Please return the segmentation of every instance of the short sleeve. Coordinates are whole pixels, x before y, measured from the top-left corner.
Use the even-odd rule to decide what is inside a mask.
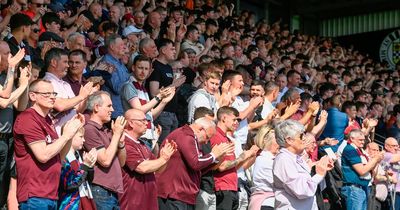
[[[354,165],[357,164],[362,163],[361,159],[359,155],[356,150],[351,148],[351,149],[348,148],[349,144],[346,149],[345,147],[345,150],[342,155],[350,164],[350,165]]]
[[[38,122],[31,113],[22,113],[16,120],[14,126],[14,130],[15,134],[23,136],[23,141],[24,141],[28,144],[30,144],[37,141],[41,141],[46,140],[46,133],[44,132],[44,128],[41,127],[41,123]]]
[[[86,124],[84,127],[85,129],[84,139],[85,138],[84,146],[87,151],[89,151],[93,148],[105,147],[104,143],[101,138],[102,134],[103,135],[105,134],[100,133],[98,129],[94,128],[96,127],[90,124]]]
[[[122,99],[126,101],[127,102],[133,98],[138,96],[138,92],[137,91],[131,83],[125,83],[122,87],[121,91],[121,95]]]
[[[153,63],[153,67],[154,69],[153,71],[147,80],[149,82],[154,81],[161,82],[161,74],[160,69],[157,68],[158,65],[155,63]]]
[[[126,147],[126,161],[125,163],[131,171],[135,171],[138,165],[144,161],[146,160],[141,153],[139,148],[138,148],[134,145],[130,143],[128,144],[127,142]],[[150,160],[154,159],[154,158],[153,154],[149,159]]]

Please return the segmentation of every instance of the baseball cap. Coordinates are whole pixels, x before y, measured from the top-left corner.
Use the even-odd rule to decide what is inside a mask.
[[[44,41],[51,41],[62,42],[63,44],[64,40],[64,39],[55,33],[47,31],[45,32],[44,32],[39,36],[39,40],[38,40],[39,42]]]
[[[127,37],[129,34],[134,33],[140,33],[144,31],[141,29],[139,29],[132,25],[131,25],[127,27],[123,30],[123,36]]]

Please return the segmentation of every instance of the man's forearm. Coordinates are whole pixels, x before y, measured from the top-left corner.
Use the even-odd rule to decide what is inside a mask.
[[[8,68],[6,81],[5,82],[3,89],[0,93],[0,97],[5,98],[9,98],[12,92],[14,81],[14,68]]]

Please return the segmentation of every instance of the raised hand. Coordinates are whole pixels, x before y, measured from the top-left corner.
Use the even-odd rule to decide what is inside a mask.
[[[167,161],[168,161],[173,154],[177,151],[177,147],[176,143],[172,140],[166,140],[166,141],[165,145],[161,148],[160,153],[160,157]]]
[[[13,56],[10,54],[8,56],[8,60],[9,68],[15,68],[16,65],[24,58],[25,54],[25,49],[23,48],[21,49]]]
[[[229,154],[233,153],[235,148],[234,144],[230,143],[222,143],[217,145],[216,145],[213,147],[211,152],[217,159],[227,154]]]
[[[183,75],[181,76],[180,77],[173,80],[172,86],[176,87],[180,87],[186,80],[186,76]]]
[[[31,74],[30,70],[28,66],[27,66],[23,68],[20,67],[19,70],[20,70],[19,85],[21,86],[27,86],[29,83],[29,79],[30,81]]]
[[[81,116],[77,115],[75,115],[71,120],[67,121],[67,122],[63,128],[63,132],[62,130],[63,135],[61,135],[67,139],[72,139],[78,130],[82,127],[83,127],[84,123],[85,122],[82,122]]]
[[[93,82],[89,82],[87,83],[83,86],[81,88],[79,92],[79,96],[83,97],[85,99],[91,94],[93,93]]]
[[[163,102],[167,103],[171,101],[175,94],[176,93],[175,88],[171,88],[169,92],[168,90],[168,95],[167,95],[164,97],[162,99]]]
[[[116,122],[112,121],[111,126],[113,133],[113,134],[117,134],[121,135],[123,132],[127,122],[123,116],[119,116],[115,121]]]
[[[83,155],[83,162],[86,166],[90,167],[90,168],[94,166],[97,160],[97,150],[94,148],[92,148],[88,153],[84,152]]]

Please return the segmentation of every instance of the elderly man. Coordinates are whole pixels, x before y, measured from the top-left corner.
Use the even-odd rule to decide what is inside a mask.
[[[62,133],[61,132],[61,127],[78,112],[83,112],[85,105],[85,101],[90,94],[92,94],[93,88],[93,83],[89,82],[80,90],[78,95],[75,95],[68,83],[61,79],[66,76],[69,67],[68,62],[68,55],[66,51],[62,49],[58,48],[52,48],[46,53],[45,60],[45,67],[48,69],[44,78],[52,83],[54,90],[57,94],[57,97],[54,104],[54,109],[52,113],[52,116],[55,121],[55,128],[58,134]]]
[[[369,158],[367,156],[363,150],[364,145],[365,137],[363,133],[360,129],[353,129],[349,134],[349,143],[344,147],[341,158],[341,165],[343,176],[343,186],[341,190],[341,194],[345,199],[346,209],[363,210],[367,208],[368,183],[369,184],[372,177],[371,172],[380,162],[384,158],[383,153],[377,153],[376,155]]]
[[[148,148],[145,143],[140,137],[146,132],[148,119],[147,121],[144,111],[136,109],[130,109],[124,114],[127,121],[127,125],[125,129],[125,141],[127,157],[125,165],[122,171],[124,188],[124,192],[119,198],[122,210],[127,209],[158,209],[157,196],[157,186],[155,176],[155,172],[159,172],[165,169],[167,163],[176,150],[176,144],[172,141],[166,143],[160,152],[160,157],[156,158]]]
[[[159,53],[156,45],[153,39],[146,37],[142,39],[141,39],[139,43],[139,52],[140,54],[145,56],[153,60],[154,59],[159,55]]]
[[[111,114],[113,110],[113,106],[109,93],[102,91],[98,91],[89,97],[87,103],[87,110],[90,114],[90,119],[85,126],[85,139],[84,146],[87,152],[93,148],[97,148],[97,164],[94,169],[94,176],[92,190],[94,200],[95,200],[97,209],[102,210],[119,208],[117,193],[123,193],[123,188],[121,167],[125,166],[126,154],[124,138],[121,138],[126,124],[124,117],[118,117],[115,122],[111,122],[111,130],[106,128],[105,124],[111,121]]]
[[[175,141],[177,145],[178,151],[172,155],[164,171],[157,176],[157,184],[159,188],[158,192],[160,209],[173,209],[177,208],[182,209],[194,209],[194,205],[196,204],[196,197],[199,191],[201,175],[201,170],[211,167],[216,163],[218,158],[228,153],[233,152],[233,145],[229,144],[221,144],[214,147],[209,154],[203,154],[200,149],[200,145],[205,143],[215,134],[215,125],[213,121],[205,117],[196,120],[190,125],[186,125],[177,129],[168,135],[166,139]],[[169,142],[164,140],[163,145],[167,144]]]
[[[109,93],[110,93],[113,104],[115,110],[112,114],[112,120],[124,114],[121,100],[120,95],[121,90],[122,86],[125,82],[129,80],[129,74],[128,70],[124,64],[121,60],[125,54],[126,50],[127,50],[126,46],[124,42],[119,35],[113,34],[107,37],[105,46],[106,46],[108,52],[103,58],[100,62],[107,66],[106,70],[105,75],[111,74],[110,77],[105,78],[105,83],[101,88]]]
[[[333,162],[326,156],[322,157],[316,164],[315,168],[316,174],[311,177],[311,169],[307,163],[302,160],[301,156],[303,153],[306,146],[305,140],[303,138],[303,134],[305,130],[304,126],[298,122],[293,120],[286,120],[276,125],[275,130],[275,135],[277,143],[281,148],[275,159],[273,166],[275,202],[275,209],[279,210],[288,209],[292,210],[303,209],[308,209],[317,210],[318,208],[315,195],[319,184],[324,178],[327,172],[333,168]]]
[[[63,130],[63,134],[59,136],[53,128],[54,125],[48,115],[55,103],[57,94],[54,91],[51,83],[44,80],[36,80],[30,85],[29,96],[32,106],[20,114],[17,118],[14,125],[15,156],[17,176],[17,197],[20,209],[57,209],[57,204],[59,179],[54,177],[60,177],[61,173],[61,159],[64,159],[70,148],[71,144],[71,140],[75,134],[83,125],[84,120],[82,115],[76,116],[66,123]]]
[[[390,165],[390,167],[396,176],[396,178],[399,172],[400,174],[400,169],[399,162],[400,160],[399,145],[398,141],[394,138],[390,137],[385,140],[385,142],[384,146],[385,152],[383,161]],[[400,185],[398,182],[395,189],[396,193],[395,204],[395,209],[400,209]]]

